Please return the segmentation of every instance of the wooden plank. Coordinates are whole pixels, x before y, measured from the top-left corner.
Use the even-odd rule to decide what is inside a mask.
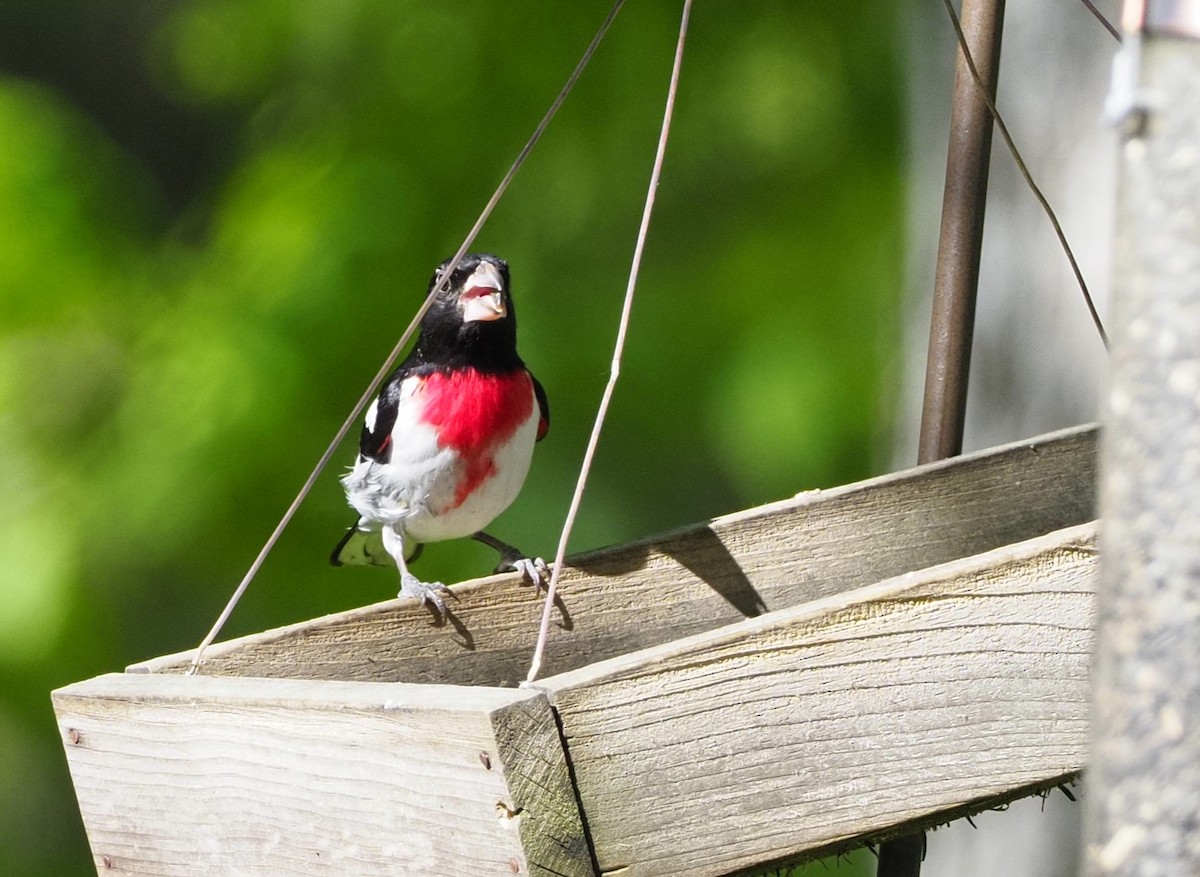
[[[373,683],[345,683],[114,674],[59,689],[52,698],[98,873],[137,875],[433,875],[590,875],[593,871],[556,724],[544,695],[531,691]]]
[[[887,578],[1093,519],[1095,429],[1078,428],[830,490],[812,492],[627,545],[575,557],[560,581],[565,610],[551,636],[544,666],[546,673],[561,672]],[[432,627],[428,612],[409,601],[394,600],[218,644],[206,653],[206,674],[512,686],[526,674],[540,612],[539,595],[509,575],[457,585],[451,625]],[[190,651],[132,666],[134,672],[179,672],[191,659]],[[381,588],[395,586],[386,575],[381,575]]]
[[[1095,524],[1074,528],[570,672],[542,681],[559,716],[601,875],[716,875],[769,862],[803,859],[807,853],[890,833],[1014,790],[1053,782],[1083,767],[1087,742],[1088,666],[1092,639]]]

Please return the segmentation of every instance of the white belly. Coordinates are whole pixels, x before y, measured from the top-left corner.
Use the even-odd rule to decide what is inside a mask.
[[[369,526],[391,526],[404,537],[407,544],[462,538],[482,529],[509,506],[521,489],[529,468],[540,417],[537,405],[505,444],[489,451],[494,469],[460,503],[456,499],[467,468],[455,450],[439,446],[436,430],[419,419],[420,408],[409,391],[402,395],[394,427],[391,459],[387,464],[361,458],[342,480],[349,502]]]
[[[439,478],[430,495],[433,500],[406,520],[405,527],[408,534],[417,542],[439,541],[467,536],[484,528],[510,505],[520,491],[529,469],[538,425],[536,405],[534,413],[493,456],[495,472],[481,483],[461,504],[446,510],[452,503],[459,476],[447,478],[444,486]]]

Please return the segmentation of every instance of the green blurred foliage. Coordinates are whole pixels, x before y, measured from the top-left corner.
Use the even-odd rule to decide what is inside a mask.
[[[52,688],[197,643],[420,301],[433,265],[452,253],[607,12],[608,1],[483,3],[430,4],[389,0],[217,0],[88,4],[15,2],[0,15],[7,41],[0,79],[0,553],[4,599],[0,619],[0,831],[9,873],[57,875],[92,873],[47,695]],[[696,5],[673,131],[619,384],[572,547],[584,550],[874,473],[886,455],[901,269],[900,84],[894,5],[775,2]],[[476,245],[510,260],[521,317],[521,351],[548,389],[555,419],[521,498],[493,529],[528,550],[552,552],[606,374],[671,64],[679,4],[630,3]],[[231,636],[391,597],[397,584],[386,571],[330,569],[326,555],[351,518],[334,476],[354,453],[348,443],[291,525],[225,631]],[[451,581],[486,573],[494,559],[473,542],[431,546],[418,572]]]

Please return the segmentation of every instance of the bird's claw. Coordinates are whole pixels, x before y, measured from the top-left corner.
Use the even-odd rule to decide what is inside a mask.
[[[472,538],[498,551],[500,555],[499,564],[494,568],[494,573],[518,572],[524,580],[536,585],[543,590],[547,590],[551,576],[551,569],[541,557],[529,558],[517,548],[483,531],[472,534]]]
[[[516,556],[503,556],[495,572],[518,572],[528,583],[536,585],[543,590],[547,589],[551,575],[551,571],[547,563],[540,557],[531,558],[520,555]]]
[[[448,615],[443,594],[452,594],[451,590],[442,582],[422,582],[409,572],[401,575],[401,588],[397,597],[406,597],[418,599],[422,605],[430,602],[435,608],[440,619],[444,619]]]

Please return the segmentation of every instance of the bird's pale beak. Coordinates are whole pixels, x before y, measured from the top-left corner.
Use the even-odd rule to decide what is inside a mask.
[[[506,317],[507,311],[503,297],[503,281],[497,268],[491,262],[482,262],[464,285],[464,291],[460,297],[463,309],[463,322],[492,321]]]

